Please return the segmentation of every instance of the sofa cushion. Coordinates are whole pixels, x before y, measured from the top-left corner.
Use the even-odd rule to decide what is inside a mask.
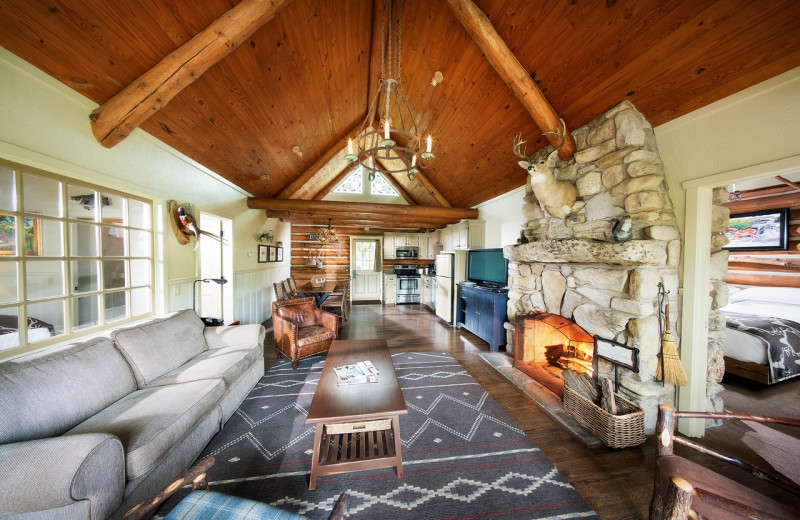
[[[187,383],[137,390],[91,417],[71,430],[66,434],[95,433],[108,433],[119,438],[125,451],[126,477],[130,480],[142,475],[158,464],[163,457],[188,434],[199,420],[211,413],[220,414],[217,403],[224,394],[224,383],[222,379],[208,379]]]
[[[114,332],[112,338],[131,366],[139,388],[143,388],[153,380],[185,363],[189,360],[207,349],[203,332],[204,324],[193,310],[186,309],[164,318],[154,320],[144,324]]]
[[[4,418],[0,423],[0,444],[60,435],[136,389],[136,382],[129,366],[108,338],[95,338],[90,340],[24,356],[0,363],[0,417]]]
[[[188,362],[149,383],[146,388],[219,377],[223,378],[227,388],[235,382],[241,374],[245,372],[260,355],[262,351],[261,345],[254,345],[250,347],[230,347],[205,351]]]
[[[331,340],[335,339],[335,335],[333,331],[327,328],[318,326],[308,326],[299,328],[297,342],[298,347],[302,347],[309,344],[318,343],[327,340]]]

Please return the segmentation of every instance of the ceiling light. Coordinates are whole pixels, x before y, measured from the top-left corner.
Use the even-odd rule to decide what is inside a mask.
[[[427,168],[434,157],[432,150],[432,137],[428,134],[423,152],[422,138],[412,111],[401,84],[401,24],[402,0],[384,0],[382,11],[381,50],[381,73],[379,83],[366,116],[355,138],[348,139],[347,160],[355,165],[362,164],[369,174],[370,180],[374,179],[375,173],[390,174],[405,173],[412,181],[419,168]],[[381,110],[379,121],[380,128],[376,129],[372,124]]]
[[[436,71],[431,81],[431,85],[434,86],[434,87],[443,82],[443,76],[441,72],[440,71]]]
[[[291,151],[300,157],[303,157],[304,153],[299,147],[300,146],[294,146]]]
[[[332,228],[331,224],[333,219],[329,219],[328,225],[326,228],[322,227],[318,227],[320,232],[318,237],[318,241],[323,244],[336,243],[340,241],[336,233]]]

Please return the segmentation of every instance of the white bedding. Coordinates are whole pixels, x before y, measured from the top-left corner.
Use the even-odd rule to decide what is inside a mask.
[[[779,288],[753,287],[731,293],[729,304],[721,309],[722,313],[729,312],[781,318],[786,319],[800,323],[800,288]],[[734,329],[726,328],[726,356],[739,360],[752,362],[764,365],[768,364],[766,340]]]
[[[16,347],[20,345],[19,332],[12,332],[14,333],[2,334],[0,336],[0,350],[2,350]],[[28,329],[28,342],[30,343],[41,340],[46,339],[51,337],[50,331],[46,328],[37,327]]]

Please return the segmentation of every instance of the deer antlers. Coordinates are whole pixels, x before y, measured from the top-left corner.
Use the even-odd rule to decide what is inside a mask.
[[[530,156],[526,155],[526,147],[519,149],[528,142],[521,139],[521,132],[515,135],[513,142],[513,151],[515,155],[530,162]],[[559,146],[555,148],[555,152],[559,151],[566,143],[566,125],[563,118],[559,118],[561,125],[561,130],[558,130],[550,132],[543,132],[542,135],[554,135],[560,138],[560,142]]]

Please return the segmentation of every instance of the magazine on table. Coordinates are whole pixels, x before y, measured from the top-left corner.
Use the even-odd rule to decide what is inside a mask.
[[[333,368],[337,376],[337,385],[346,385],[357,384],[374,383],[378,382],[378,377],[379,371],[370,360],[367,360],[354,363]]]

